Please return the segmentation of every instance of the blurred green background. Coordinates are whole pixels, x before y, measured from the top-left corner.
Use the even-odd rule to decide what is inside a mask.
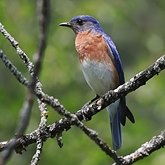
[[[48,44],[46,51],[40,78],[45,92],[58,98],[65,107],[72,112],[78,111],[84,103],[94,97],[94,93],[90,90],[85,81],[79,67],[79,63],[74,46],[74,33],[69,29],[58,27],[59,22],[67,21],[76,15],[85,14],[91,15],[97,18],[106,32],[110,34],[117,47],[122,59],[125,73],[126,80],[128,80],[137,73],[143,70],[151,64],[160,56],[165,52],[165,0],[124,0],[97,0],[93,1],[85,0],[57,0],[51,2],[51,20],[48,32]],[[127,104],[135,116],[136,120],[136,124],[132,124],[128,121],[127,125],[122,128],[123,136],[123,145],[119,152],[120,155],[126,155],[134,151],[142,144],[155,135],[158,135],[165,127],[165,73],[163,72],[151,80],[144,86],[127,96]],[[62,149],[58,147],[55,139],[48,139],[45,143],[39,165],[52,164],[69,165],[73,164],[77,165],[107,165],[112,163],[112,160],[107,156],[85,135],[77,128],[73,127],[70,131],[63,133],[63,141],[64,145]],[[38,43],[38,27],[36,7],[36,2],[33,0],[0,0],[0,20],[4,25],[6,29],[10,32],[19,43],[21,48],[26,52],[31,60],[37,49]],[[0,61],[0,141],[10,139],[15,133],[16,125],[19,119],[19,113],[26,95],[26,88],[20,85]],[[86,123],[90,128],[97,130],[100,136],[111,146],[111,135],[109,129],[108,119],[106,110],[94,116],[92,120]],[[0,33],[0,47],[8,57],[21,71],[28,79],[29,76],[27,70],[16,54],[15,51],[4,37]],[[28,165],[35,151],[35,145],[30,145],[22,155],[14,154],[8,164],[11,165],[15,164],[19,165],[23,164]],[[164,149],[162,149],[147,158],[136,163],[138,165],[143,165],[147,164],[154,165],[164,165],[165,160]],[[26,132],[29,133],[38,127],[40,115],[36,102],[32,114],[29,127]],[[51,124],[61,117],[49,107],[49,114],[48,123]]]

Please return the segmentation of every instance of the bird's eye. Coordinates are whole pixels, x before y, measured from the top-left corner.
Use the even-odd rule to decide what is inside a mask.
[[[77,24],[82,25],[83,25],[83,20],[82,19],[78,19],[77,22]]]

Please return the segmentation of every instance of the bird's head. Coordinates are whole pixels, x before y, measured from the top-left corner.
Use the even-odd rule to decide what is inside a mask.
[[[99,22],[93,17],[86,15],[82,15],[74,17],[68,22],[61,23],[58,25],[68,27],[72,29],[76,34],[80,32],[81,32],[93,29],[96,30],[101,30],[101,28]]]

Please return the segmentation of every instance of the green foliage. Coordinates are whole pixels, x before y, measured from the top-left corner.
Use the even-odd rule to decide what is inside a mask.
[[[92,15],[98,19],[107,33],[110,34],[116,44],[121,55],[124,67],[126,78],[128,80],[137,73],[147,67],[165,52],[165,0],[145,0],[129,0],[125,1],[121,0],[114,1],[110,0],[98,0],[92,1],[86,0],[82,1],[78,0],[57,0],[51,2],[51,23],[49,29],[48,45],[46,51],[40,78],[45,92],[58,98],[63,105],[72,112],[74,112],[82,107],[81,106],[89,100],[94,97],[94,93],[89,89],[80,70],[78,58],[74,46],[74,35],[71,30],[62,28],[57,25],[61,22],[67,21],[75,15],[86,14]],[[136,119],[136,124],[127,123],[123,130],[123,145],[119,153],[124,155],[128,154],[136,149],[143,143],[148,140],[153,136],[159,134],[161,130],[164,130],[165,120],[165,97],[164,93],[165,89],[165,75],[163,71],[159,76],[152,79],[147,84],[136,91],[128,95],[128,105],[134,114]],[[64,132],[63,137],[64,146],[61,150],[57,145],[54,139],[48,140],[45,144],[39,165],[50,164],[65,164],[96,165],[109,164],[113,161],[107,156],[77,128],[73,128],[68,132]],[[21,48],[32,58],[37,49],[38,43],[38,27],[36,7],[35,1],[21,0],[0,0],[0,20],[19,43]],[[20,109],[22,106],[24,98],[26,94],[26,89],[16,81],[6,69],[0,62],[0,141],[9,139],[14,135]],[[87,123],[88,126],[98,131],[100,136],[111,145],[111,136],[108,121],[107,112],[103,111],[95,116],[92,121]],[[4,37],[0,34],[0,47],[4,52],[26,77],[28,77],[28,72],[16,54],[15,51]],[[26,152],[21,155],[14,154],[9,164],[29,164],[31,158],[35,150],[35,146],[33,145],[28,147]],[[163,165],[165,160],[163,149],[147,158],[135,164],[141,165],[145,164],[158,165]],[[39,112],[37,106],[34,106],[30,123],[27,133],[37,128],[39,121]],[[51,123],[60,118],[50,107],[48,122]]]

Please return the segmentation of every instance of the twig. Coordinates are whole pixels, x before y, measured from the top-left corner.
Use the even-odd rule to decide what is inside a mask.
[[[32,108],[33,102],[33,100],[30,94],[26,102],[24,102],[23,107],[21,111],[21,117],[19,121],[17,132],[17,136],[7,145],[7,149],[4,153],[2,157],[1,164],[2,165],[4,165],[10,157],[10,154],[11,156],[13,150],[15,147],[16,138],[24,133],[24,129],[25,130],[28,123],[30,116],[30,112],[32,111],[28,111]],[[29,86],[29,82],[27,80],[18,70],[7,58],[3,53],[4,52],[0,51],[0,57],[1,59],[4,63],[7,68],[9,68],[11,72],[16,78],[19,82],[26,86]]]
[[[17,68],[15,65],[14,67],[14,65],[7,57],[3,52],[4,51],[0,50],[0,57],[1,61],[5,64],[6,68],[8,68],[13,75],[18,81],[20,83],[28,88],[29,88],[29,84],[30,86],[29,82],[22,74]]]
[[[134,152],[129,155],[123,157],[121,163],[121,165],[130,165],[139,160],[144,158],[148,156],[153,152],[165,146],[165,131],[163,131],[160,135],[156,136],[155,136],[149,141],[145,143],[139,148]],[[112,164],[115,165],[117,165],[117,163]]]
[[[39,20],[39,25],[40,30],[39,35],[39,44],[38,51],[34,56],[34,65],[31,70],[30,75],[31,73],[31,78],[29,87],[30,87],[28,91],[27,100],[26,102],[29,103],[29,107],[23,109],[24,114],[29,114],[21,118],[26,118],[26,125],[24,124],[20,124],[25,126],[24,127],[25,129],[28,124],[28,123],[30,116],[32,107],[33,99],[33,92],[36,87],[37,87],[38,90],[42,90],[41,87],[42,86],[37,77],[39,76],[39,73],[41,69],[42,60],[44,55],[45,47],[46,49],[47,32],[49,16],[49,8],[50,2],[45,0],[38,0],[37,2],[37,6],[40,19]],[[28,59],[26,54],[23,55]],[[33,65],[30,61],[31,60],[28,60],[30,64],[31,63]],[[44,107],[46,107],[46,105],[41,106]],[[40,105],[40,101],[38,101],[39,103]],[[42,104],[44,104],[43,102]],[[22,131],[21,133],[23,133]]]
[[[16,141],[15,137],[14,139],[12,139],[8,142],[6,142],[8,143],[4,145],[5,150],[4,151],[2,155],[2,159],[0,159],[0,165],[2,165],[6,164],[6,163],[9,159],[11,155],[13,150],[14,150],[16,142]]]
[[[38,77],[39,73],[41,70],[42,61],[44,56],[45,49],[47,44],[47,31],[49,23],[50,15],[50,1],[48,0],[37,0],[37,7],[38,13],[39,27],[40,31],[39,32],[39,43],[38,52],[35,54],[34,59],[34,75],[31,83],[32,87],[31,91],[33,94],[33,92],[35,88],[37,82],[37,89],[41,91],[42,91],[42,86],[37,77]],[[38,99],[39,108],[41,113],[41,119],[40,123],[39,128],[46,127],[47,119],[47,111],[46,104],[42,102]]]
[[[47,124],[47,120],[48,114],[46,106],[46,104],[41,102],[42,101],[38,100],[39,107],[41,114],[41,118],[39,126],[40,127],[38,128],[42,130],[44,127],[44,130]]]
[[[20,73],[22,72],[19,72],[17,68],[10,62],[11,61],[7,59],[6,54],[5,56],[2,50],[0,50],[0,58],[7,68],[9,68],[11,72],[20,83],[26,86],[28,86],[28,82],[26,78]]]
[[[33,92],[36,86],[38,90],[42,91],[42,86],[37,77],[38,77],[41,70],[42,61],[43,59],[47,41],[47,32],[49,21],[50,11],[49,9],[50,5],[50,1],[48,0],[37,0],[37,5],[39,21],[39,30],[40,28],[39,35],[39,43],[38,52],[35,54],[34,59],[34,71],[32,76],[31,87],[30,91],[33,95]],[[46,128],[47,120],[48,114],[47,116],[47,111],[46,104],[42,102],[38,99],[39,108],[41,113],[41,117],[40,122],[38,129],[39,131],[40,132]],[[33,157],[31,161],[31,165],[35,165],[39,162],[41,153],[42,151],[43,144],[43,140],[41,138],[39,133],[38,136],[36,143],[37,143],[36,152]]]
[[[33,72],[33,66],[32,61],[31,63],[25,52],[23,52],[23,51],[19,46],[18,42],[8,33],[0,21],[0,31],[4,36],[11,44],[16,50],[16,51],[20,58],[21,58],[28,69],[28,70],[30,73]]]
[[[101,150],[111,157],[115,162],[120,163],[121,161],[121,157],[117,156],[117,155],[116,151],[113,150],[109,148],[109,146],[99,137],[97,132],[87,127],[80,121],[78,119],[76,115],[72,115],[72,119],[71,120],[76,123],[74,124],[81,129],[87,136],[99,146]]]
[[[4,142],[0,142],[0,152],[4,150],[6,145],[8,142],[9,141],[2,141]]]
[[[37,165],[38,161],[39,162],[42,150],[43,145],[43,141],[39,136],[36,142],[37,144],[37,145],[35,154],[33,156],[31,161],[31,165]]]

